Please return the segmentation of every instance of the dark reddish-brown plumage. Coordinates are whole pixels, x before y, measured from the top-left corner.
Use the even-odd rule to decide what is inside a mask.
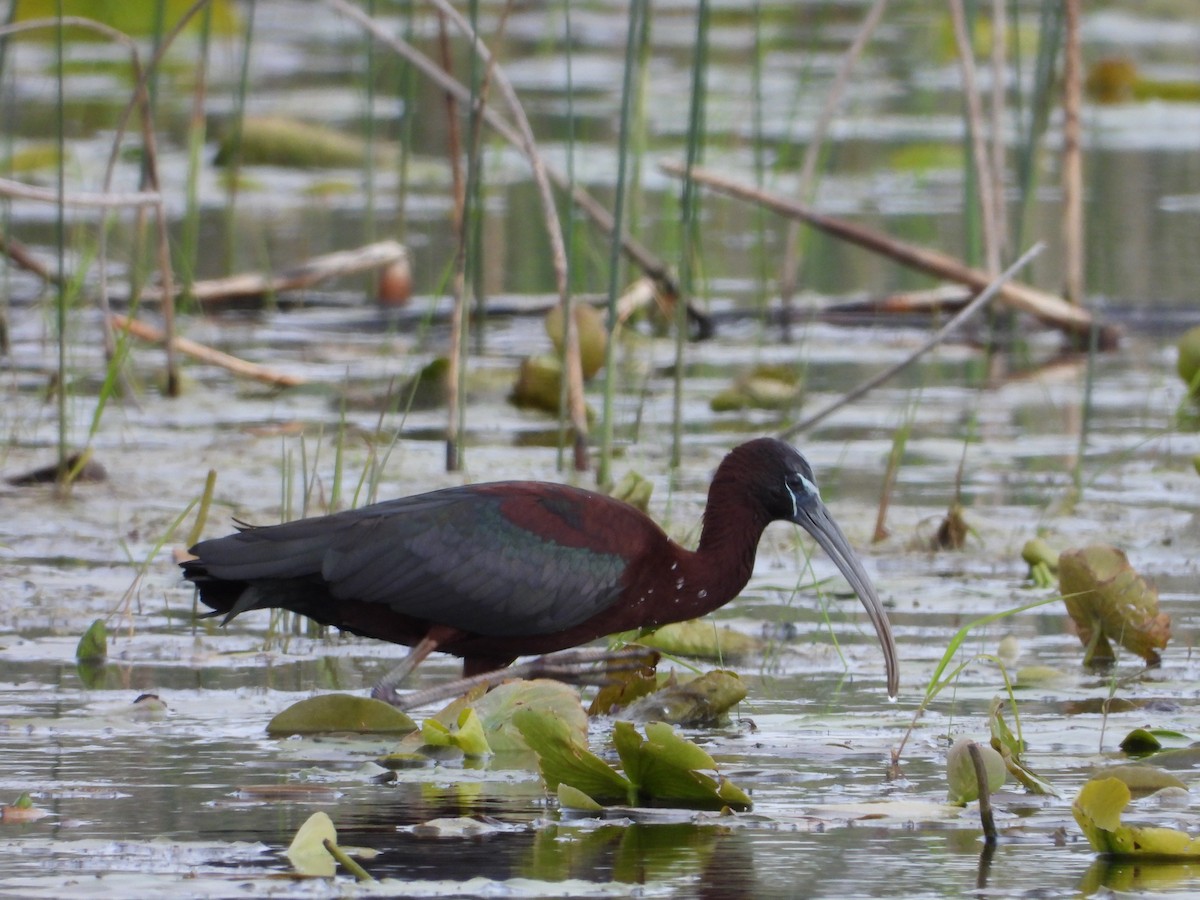
[[[229,618],[252,609],[281,607],[360,635],[412,646],[405,673],[433,649],[463,657],[465,675],[505,666],[519,656],[570,648],[611,633],[671,623],[704,615],[733,599],[750,579],[759,538],[770,521],[787,520],[806,528],[832,557],[859,595],[878,632],[887,663],[889,694],[897,690],[895,647],[887,620],[872,584],[820,500],[808,462],[788,443],[765,437],[742,444],[724,457],[710,486],[698,548],[692,552],[671,541],[657,524],[635,508],[603,495],[569,486],[537,482],[498,482],[445,489],[326,516],[266,527],[249,527],[227,537],[198,543],[182,567],[207,606]],[[377,692],[388,697],[397,680],[392,673]]]

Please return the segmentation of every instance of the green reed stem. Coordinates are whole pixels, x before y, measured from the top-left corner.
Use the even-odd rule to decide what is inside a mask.
[[[675,311],[675,367],[673,383],[673,406],[671,467],[676,470],[681,463],[683,431],[683,382],[688,323],[685,301],[693,296],[694,275],[693,266],[698,250],[698,220],[699,192],[692,178],[684,178],[682,190],[681,210],[682,230],[680,267],[680,295],[677,299]],[[686,163],[689,171],[698,164],[702,156],[705,112],[705,86],[708,58],[708,35],[710,12],[708,0],[700,0],[697,17],[697,32],[693,62],[686,155]]]
[[[621,244],[625,216],[631,116],[638,36],[644,30],[645,8],[644,0],[633,0],[629,8],[622,85],[618,141],[618,162],[616,188],[613,210],[614,224],[610,239],[609,274],[606,327],[608,334],[605,357],[604,408],[601,430],[601,451],[596,482],[604,488],[612,483],[611,463],[614,428],[614,399],[616,387],[615,358],[618,323],[617,314],[617,301],[622,281]]]
[[[236,209],[241,171],[243,126],[248,85],[250,63],[257,3],[251,1],[245,12],[245,26],[239,76],[235,91],[233,117],[226,140],[229,152],[225,168],[226,201],[225,216],[225,239],[223,271],[227,273],[233,270],[236,259]]]
[[[206,104],[208,61],[212,23],[212,4],[208,3],[204,8],[200,21],[200,39],[195,70],[196,81],[188,134],[188,164],[186,184],[186,206],[182,225],[180,252],[177,256],[176,268],[181,280],[181,297],[189,297],[195,278],[199,247],[200,208],[198,198],[200,173],[204,164],[202,157],[206,138],[205,109]]]
[[[56,288],[57,367],[58,461],[58,477],[60,485],[65,480],[69,451],[69,436],[67,390],[67,316],[68,294],[66,263],[65,180],[65,95],[64,90],[65,68],[65,39],[63,22],[63,0],[56,0],[56,13],[60,21],[55,29],[56,75],[56,128],[57,158],[56,179],[57,199],[55,225],[57,279]]]

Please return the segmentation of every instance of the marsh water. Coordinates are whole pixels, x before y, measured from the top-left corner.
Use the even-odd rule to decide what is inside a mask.
[[[830,562],[790,525],[767,530],[749,587],[713,619],[762,640],[759,654],[733,663],[749,690],[725,726],[686,731],[755,802],[737,816],[669,809],[619,809],[601,818],[563,813],[526,757],[431,757],[427,765],[389,773],[375,762],[394,742],[364,737],[269,739],[264,726],[277,711],[318,692],[364,692],[400,651],[374,641],[309,633],[256,612],[227,626],[198,621],[173,559],[210,469],[218,480],[205,534],[322,511],[339,489],[342,505],[471,481],[524,478],[592,482],[556,466],[554,419],[506,402],[519,359],[550,350],[539,316],[491,316],[470,363],[465,470],[444,472],[444,410],[360,411],[338,401],[347,387],[384,393],[447,348],[442,278],[452,249],[438,99],[422,87],[402,236],[415,260],[416,296],[404,313],[378,311],[355,282],[308,293],[285,308],[184,316],[187,336],[310,379],[307,387],[277,391],[189,362],[183,398],[160,395],[161,353],[143,344],[132,353],[136,397],[110,399],[92,430],[104,368],[96,311],[83,305],[69,317],[67,433],[107,469],[106,481],[78,483],[65,498],[48,486],[0,487],[0,801],[28,793],[44,818],[0,823],[0,895],[29,897],[428,896],[866,897],[1069,896],[1125,891],[1184,896],[1200,891],[1200,870],[1183,864],[1126,866],[1099,861],[1074,823],[1070,802],[1095,769],[1125,759],[1117,744],[1138,726],[1200,734],[1196,660],[1200,435],[1174,367],[1173,339],[1195,314],[1200,268],[1200,105],[1147,103],[1088,108],[1088,278],[1095,310],[1126,327],[1119,350],[1091,357],[1063,352],[1059,335],[1025,326],[989,357],[978,325],[796,440],[814,466],[825,501],[857,548],[888,606],[901,655],[902,694],[889,703],[872,631]],[[670,472],[674,339],[644,324],[629,328],[618,350],[617,477],[635,470],[655,485],[649,511],[679,541],[694,542],[708,481],[723,453],[742,439],[778,430],[802,412],[712,412],[710,398],[757,364],[789,366],[804,374],[807,413],[917,348],[931,323],[880,318],[836,325],[813,316],[787,344],[755,311],[772,290],[783,227],[727,200],[703,199],[702,303],[718,315],[716,337],[686,347],[683,466]],[[956,69],[926,12],[902,3],[889,16],[838,120],[817,206],[962,254],[962,166],[937,163],[961,148]],[[752,126],[748,64],[756,28],[750,5],[728,4],[715,26],[706,164],[753,180],[754,132],[774,159],[796,152],[862,10],[858,4],[758,4],[766,103],[761,126]],[[219,171],[202,171],[199,275],[286,265],[400,229],[393,171],[376,171],[369,217],[361,172],[249,168],[231,226]],[[1159,669],[1124,654],[1110,672],[1089,672],[1055,590],[1032,588],[1020,548],[1040,534],[1058,549],[1111,542],[1156,586],[1174,633]],[[365,116],[361,34],[320,5],[258,3],[250,111],[298,113],[351,129]],[[11,267],[4,275],[11,348],[4,362],[0,469],[8,476],[53,462],[59,425],[48,386],[57,364],[51,304],[34,278]],[[578,176],[601,193],[611,190],[625,12],[620,4],[571,4]],[[683,4],[655,14],[641,238],[667,255],[676,245],[677,184],[650,172],[657,156],[681,156],[694,22]],[[1011,782],[995,799],[1001,840],[985,849],[976,810],[946,804],[945,754],[955,737],[988,738],[987,710],[1013,678],[1028,762],[1058,793],[1031,795]],[[549,294],[554,284],[523,163],[498,146],[490,148],[483,281],[492,300]],[[554,158],[563,159],[563,57],[545,45],[565,19],[524,7],[509,20],[503,58]],[[1084,33],[1089,54],[1129,52],[1160,79],[1195,77],[1195,23],[1145,17],[1113,4],[1089,10]],[[928,282],[818,238],[808,245],[803,310]],[[311,813],[324,810],[379,883],[294,878],[282,851]],[[23,98],[15,146],[45,137],[51,109],[50,44],[12,47],[10,85]],[[1046,599],[1049,603],[972,630],[955,660],[970,664],[917,716],[926,687],[954,634],[967,622]],[[120,80],[104,74],[105,45],[84,46],[93,73],[66,81],[81,109],[110,110]],[[1196,831],[1196,799],[1178,792],[1137,801],[1132,818]],[[53,253],[53,224],[44,207],[13,202],[11,233],[40,253]],[[228,114],[237,43],[215,40],[209,114]],[[74,172],[89,185],[112,133],[81,124],[72,139]],[[109,658],[97,671],[76,667],[75,643],[95,618],[107,620]],[[930,540],[957,495],[972,531],[962,551],[930,550]],[[901,430],[908,430],[881,541],[871,543],[889,455]],[[1029,234],[1056,233],[1057,191],[1046,185],[1031,208]],[[180,186],[187,159],[177,133],[163,142],[164,179]],[[371,113],[397,134],[405,105],[381,92]],[[435,657],[417,673],[420,686],[452,678],[456,661]],[[1053,289],[1060,260],[1054,242],[1029,279]],[[579,275],[591,293],[606,286],[598,250]],[[593,723],[593,750],[611,755],[609,720]],[[901,159],[913,146],[937,149],[916,166]],[[1196,767],[1184,761],[1172,774],[1192,786]],[[133,702],[154,693],[164,708]]]

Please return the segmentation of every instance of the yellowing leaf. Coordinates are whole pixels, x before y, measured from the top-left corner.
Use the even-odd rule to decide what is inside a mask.
[[[1200,858],[1200,839],[1194,839],[1184,832],[1162,827],[1124,825],[1121,821],[1121,814],[1132,798],[1129,788],[1121,779],[1108,777],[1092,780],[1084,785],[1073,805],[1073,815],[1094,850],[1111,858],[1161,859],[1170,858]]]
[[[335,844],[337,839],[336,829],[328,815],[323,812],[318,812],[309,817],[297,832],[286,853],[288,859],[299,874],[307,876],[322,877],[332,877],[336,870],[336,862],[323,843],[326,838]]]
[[[1059,560],[1061,592],[1068,611],[1079,630],[1081,640],[1087,649],[1084,664],[1109,662],[1115,658],[1109,641],[1116,641],[1154,666],[1160,661],[1159,651],[1164,649],[1170,637],[1170,617],[1158,610],[1158,596],[1155,588],[1134,571],[1123,552],[1108,545],[1095,545],[1061,553]]]
[[[468,757],[480,757],[490,755],[491,751],[481,723],[473,708],[467,708],[462,710],[454,727],[449,727],[439,720],[431,718],[422,725],[422,737],[426,744],[433,746],[451,746],[460,750]]]
[[[672,683],[630,704],[622,713],[623,717],[636,721],[653,721],[669,723],[673,725],[696,727],[713,724],[725,718],[728,710],[746,696],[746,686],[735,673],[716,670],[681,683]]]

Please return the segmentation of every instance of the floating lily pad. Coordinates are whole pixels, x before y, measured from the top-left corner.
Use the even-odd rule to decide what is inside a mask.
[[[568,785],[595,802],[605,804],[626,803],[632,805],[651,803],[689,808],[721,808],[748,809],[752,805],[749,797],[730,781],[707,774],[716,765],[704,750],[681,737],[666,723],[649,723],[644,740],[629,722],[616,722],[613,739],[626,773],[622,775],[590,751],[585,744],[565,730],[554,718],[534,710],[523,710],[515,719],[531,748],[537,753],[543,778],[550,790],[558,790],[560,785]],[[575,804],[583,800],[570,794]]]
[[[1072,807],[1074,817],[1094,850],[1110,858],[1149,859],[1200,858],[1200,839],[1194,839],[1186,833],[1175,829],[1149,826],[1130,826],[1122,823],[1121,814],[1132,798],[1129,787],[1118,778],[1107,777],[1086,782]]]
[[[368,155],[368,144],[359,137],[344,133],[330,127],[280,116],[243,117],[238,133],[230,129],[222,135],[214,163],[220,167],[229,164],[237,153],[242,165],[270,165],[300,169],[351,167],[361,166]],[[381,159],[387,160],[395,151],[377,141],[372,148]]]
[[[1146,765],[1113,765],[1105,768],[1094,775],[1092,779],[1115,778],[1123,782],[1133,794],[1145,795],[1166,788],[1186,788],[1186,784],[1177,777],[1158,767]]]
[[[711,409],[715,412],[738,411],[748,409],[776,410],[787,410],[797,407],[803,400],[803,383],[799,371],[786,366],[759,366],[750,372],[738,377],[731,386],[719,392],[710,402]]]
[[[1086,649],[1084,665],[1111,663],[1116,657],[1109,641],[1116,641],[1154,666],[1160,662],[1159,650],[1164,649],[1170,637],[1170,617],[1159,612],[1157,591],[1131,567],[1123,551],[1107,545],[1093,545],[1081,549],[1063,552],[1060,556],[1060,589],[1069,613],[1076,624]]]
[[[496,753],[513,752],[528,752],[529,748],[514,720],[515,714],[523,709],[536,709],[552,714],[583,741],[587,737],[587,715],[583,710],[577,689],[553,679],[515,680],[501,685],[471,703],[492,751]],[[456,706],[452,703],[447,712]]]
[[[268,723],[267,733],[275,737],[297,734],[310,734],[335,732],[400,734],[415,731],[418,727],[410,717],[385,702],[370,698],[338,693],[316,696],[293,704],[278,714]]]
[[[640,637],[637,642],[671,655],[716,660],[744,658],[762,652],[762,642],[756,638],[736,631],[727,627],[715,627],[711,620],[695,619],[689,621],[672,623]]]
[[[1157,729],[1135,728],[1120,743],[1120,749],[1128,755],[1137,757],[1150,755],[1162,751],[1167,744],[1177,747],[1185,747],[1192,742],[1190,737],[1184,733],[1168,729]]]

